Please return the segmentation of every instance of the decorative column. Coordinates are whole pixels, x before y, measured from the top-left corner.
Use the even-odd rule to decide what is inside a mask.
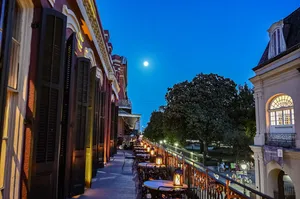
[[[266,175],[266,167],[264,164],[264,160],[263,147],[259,146],[250,146],[252,151],[254,152],[255,170],[255,185],[256,190],[260,192],[265,193],[266,189],[267,176]]]
[[[265,143],[266,123],[266,111],[265,113],[266,107],[264,106],[266,106],[263,94],[262,86],[262,82],[260,81],[259,83],[255,84],[255,94],[254,92],[255,99],[255,103],[256,121],[256,135],[254,139],[254,145],[263,146]]]

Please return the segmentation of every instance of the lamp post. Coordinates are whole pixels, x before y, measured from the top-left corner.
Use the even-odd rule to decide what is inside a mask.
[[[242,177],[241,175],[243,185],[245,185],[245,173],[247,172],[245,172],[247,169],[247,164],[244,163],[240,165],[242,170],[243,170],[243,172]],[[246,194],[246,191],[244,186],[244,194]]]

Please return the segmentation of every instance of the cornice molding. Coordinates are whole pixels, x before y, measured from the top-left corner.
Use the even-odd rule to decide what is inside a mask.
[[[92,1],[86,0],[77,0],[77,3],[85,21],[91,33],[93,41],[95,44],[97,51],[98,54],[104,67],[105,73],[108,78],[109,78],[109,73],[114,71],[113,66],[112,68],[111,58],[106,48],[106,45],[104,41],[104,37],[99,24],[98,20],[96,16],[95,8]]]
[[[69,28],[75,32],[76,32],[77,44],[77,46],[80,52],[82,52],[83,45],[82,45],[84,41],[81,31],[81,28],[76,16],[74,12],[70,9],[68,9],[67,5],[63,5],[63,15],[64,13],[67,17],[67,28]]]

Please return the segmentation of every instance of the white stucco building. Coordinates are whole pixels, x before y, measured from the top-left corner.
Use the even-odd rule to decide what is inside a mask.
[[[275,198],[300,198],[300,99],[300,8],[299,8],[285,18],[275,23],[268,29],[270,41],[266,48],[258,65],[254,68],[255,76],[250,79],[255,88],[256,124],[257,130],[254,142],[254,146],[251,147],[254,153],[256,177],[256,188],[260,191]]]

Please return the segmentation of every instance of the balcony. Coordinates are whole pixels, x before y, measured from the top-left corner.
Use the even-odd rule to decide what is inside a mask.
[[[118,103],[119,108],[127,109],[131,109],[132,108],[131,101],[129,100],[121,99],[123,100],[119,100]]]
[[[295,142],[296,138],[296,133],[266,133],[265,136],[265,145],[281,147],[288,148],[295,148],[296,146]]]

